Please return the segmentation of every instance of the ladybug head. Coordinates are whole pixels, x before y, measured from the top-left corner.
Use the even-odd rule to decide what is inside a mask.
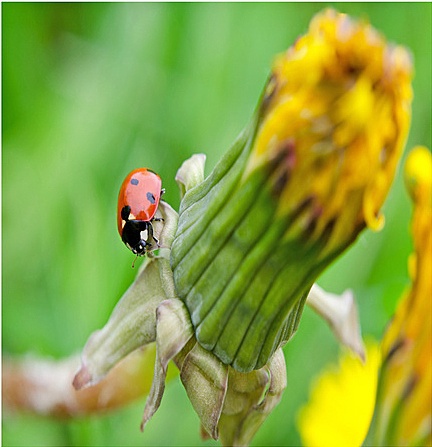
[[[128,244],[126,244],[128,247],[136,256],[132,264],[132,268],[134,268],[135,264],[136,261],[139,256],[144,256],[146,253],[146,248],[149,244],[145,241],[141,240],[133,247]]]
[[[130,247],[131,251],[138,256],[142,256],[145,255],[146,251],[146,246],[148,245],[145,241],[141,239],[134,247]]]

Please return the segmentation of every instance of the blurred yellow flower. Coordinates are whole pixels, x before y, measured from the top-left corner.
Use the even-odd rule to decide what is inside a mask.
[[[358,360],[343,356],[338,372],[324,372],[312,390],[310,402],[300,413],[299,427],[304,444],[308,446],[321,445],[361,445],[368,431],[374,405],[374,415],[367,439],[374,445],[431,445],[432,381],[432,179],[432,155],[426,147],[415,147],[409,155],[405,167],[405,178],[408,190],[414,202],[414,211],[412,226],[415,253],[409,258],[409,268],[412,279],[412,285],[400,302],[382,340],[380,355],[376,347],[369,348],[366,364],[362,365]]]
[[[367,346],[367,354],[365,363],[352,353],[346,352],[341,358],[337,368],[333,366],[326,369],[317,380],[313,387],[308,405],[301,409],[298,420],[302,441],[305,446],[316,447],[330,446],[335,447],[360,446],[365,438],[372,418],[375,401],[380,360],[380,350],[378,344],[370,342]]]
[[[376,413],[376,427],[375,440],[381,444],[391,443],[397,445],[421,445],[430,444],[431,434],[432,390],[432,202],[432,156],[427,148],[418,146],[408,156],[405,168],[405,178],[408,190],[415,204],[412,226],[415,253],[409,258],[409,268],[413,284],[398,306],[396,313],[383,339],[382,346],[383,361]]]

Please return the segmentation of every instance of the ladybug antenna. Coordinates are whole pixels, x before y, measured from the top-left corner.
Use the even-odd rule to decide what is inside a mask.
[[[138,256],[137,254],[133,262],[131,267],[134,268],[136,260],[137,260]]]

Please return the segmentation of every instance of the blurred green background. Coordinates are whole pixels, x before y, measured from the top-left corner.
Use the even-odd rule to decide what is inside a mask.
[[[305,32],[312,15],[326,7],[326,3],[239,3],[172,4],[156,3],[2,3],[2,204],[2,329],[4,354],[23,354],[28,352],[60,358],[80,350],[90,333],[104,324],[115,304],[137,272],[131,269],[132,255],[123,245],[116,230],[116,204],[119,185],[131,168],[149,166],[162,176],[168,202],[178,209],[179,199],[174,177],[183,160],[197,152],[206,152],[208,173],[248,121],[264,85],[273,56],[289,47],[298,35]],[[62,422],[32,416],[3,414],[3,445],[217,445],[212,441],[202,442],[199,436],[199,422],[178,379],[169,383],[160,409],[143,434],[138,430],[144,399],[121,410],[101,416]],[[352,287],[358,297],[364,334],[379,338],[399,296],[408,283],[406,262],[412,246],[409,235],[411,206],[399,174],[385,207],[386,227],[379,235],[366,231],[355,245],[324,274],[319,283],[333,293]],[[410,47],[415,61],[413,120],[407,148],[417,144],[431,145],[431,3],[345,3],[332,5],[339,10],[370,21],[392,41]],[[325,323],[307,308],[297,334],[285,349],[289,383],[281,402],[254,439],[253,445],[299,445],[300,439],[295,426],[296,411],[306,401],[310,383],[325,364],[337,359],[339,348]]]

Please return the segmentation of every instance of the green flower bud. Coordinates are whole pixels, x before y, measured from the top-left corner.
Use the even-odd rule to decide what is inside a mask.
[[[391,183],[406,137],[410,116],[411,88],[411,67],[408,54],[401,47],[390,47],[369,25],[353,22],[346,16],[330,10],[316,17],[312,22],[308,33],[276,61],[270,78],[251,124],[207,178],[184,195],[180,208],[178,229],[172,246],[171,261],[177,293],[189,310],[198,342],[223,362],[242,372],[262,368],[277,349],[289,340],[297,328],[308,292],[319,274],[344,250],[352,243],[366,225],[376,230],[384,223],[379,211]]]

